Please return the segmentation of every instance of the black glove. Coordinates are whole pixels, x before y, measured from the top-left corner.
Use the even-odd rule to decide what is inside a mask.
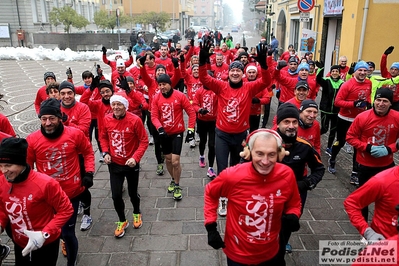
[[[386,55],[388,55],[392,53],[394,49],[394,46],[391,46],[387,48],[384,53]]]
[[[294,214],[283,214],[282,217],[282,223],[284,227],[289,229],[292,231],[290,232],[295,232],[299,230],[300,229],[299,218]]]
[[[147,55],[143,55],[143,56],[139,58],[139,63],[140,61],[141,66],[145,66],[145,63]]]
[[[131,90],[128,84],[127,80],[125,76],[119,76],[118,78],[119,84],[117,84],[117,86],[124,90],[128,95],[131,91]]]
[[[99,86],[100,78],[101,77],[97,76],[92,79],[92,83],[90,85],[90,90],[92,91]]]
[[[257,61],[261,67],[262,69],[267,70],[268,68],[266,60],[267,56],[267,47],[265,44],[261,43],[258,43],[260,44],[256,47],[257,51],[257,55],[252,58]]]
[[[277,70],[281,70],[283,68],[287,66],[287,61],[283,60],[279,60],[281,61],[278,61],[277,66],[276,65]]]
[[[358,100],[354,101],[354,107],[359,108],[363,108],[367,106],[367,101],[361,100]]]
[[[226,37],[224,37],[223,40],[223,42],[226,42]]]
[[[141,103],[139,106],[139,109],[142,109],[143,107],[143,105]]]
[[[272,56],[274,51],[271,47],[268,49],[267,55],[269,56]]]
[[[308,190],[309,190],[310,184],[308,180],[299,180],[301,181],[297,181],[298,189],[300,193],[304,192]]]
[[[181,53],[180,56],[180,62],[184,63],[183,62],[185,61],[185,57],[184,53]]]
[[[274,84],[272,84],[271,87],[272,91],[274,89],[276,89],[276,85]]]
[[[97,69],[96,70],[98,77],[102,77],[103,76],[103,72],[100,65],[97,64]]]
[[[185,140],[185,143],[189,143],[190,141],[194,140],[194,132],[190,130],[188,130],[187,133]]]
[[[315,61],[315,65],[319,68],[323,68],[324,66],[324,62],[320,61]]]
[[[68,120],[68,116],[63,112],[62,113],[62,122],[64,123]]]
[[[260,103],[260,99],[256,97],[253,97],[252,100],[252,104],[259,104]]]
[[[73,77],[72,72],[70,67],[69,67],[66,72],[67,77],[68,79],[72,79]]]
[[[282,91],[278,90],[276,92],[276,98],[279,99],[281,94],[281,92]]]
[[[103,46],[102,49],[103,55],[106,55],[107,50],[105,46]]]
[[[198,111],[198,113],[202,115],[207,115],[205,114],[209,113],[209,110],[202,108],[201,107]]]
[[[87,187],[85,188],[89,188],[93,186],[93,173],[89,172],[86,172],[82,180],[82,186]]]
[[[168,42],[171,43],[174,41],[172,39],[168,39]]]
[[[160,138],[167,138],[167,136],[168,136],[163,127],[161,127],[158,129],[158,133]]]
[[[208,233],[208,244],[215,249],[225,248],[225,244],[222,239],[218,231],[217,230],[217,225],[215,221],[214,223],[213,223],[206,225],[205,226]]]
[[[200,43],[199,63],[200,66],[205,65],[210,56],[209,50],[211,46],[211,43],[208,41],[204,42],[206,43]]]
[[[173,64],[174,68],[178,68],[179,67],[179,63],[177,58],[174,57],[171,59]]]
[[[193,47],[194,47],[194,39],[191,39],[190,42],[190,46]]]
[[[132,48],[132,46],[131,46],[127,49],[129,56],[131,56]]]
[[[354,73],[354,69],[356,65],[356,62],[352,62],[350,66],[350,68],[348,72],[349,75],[352,75]]]

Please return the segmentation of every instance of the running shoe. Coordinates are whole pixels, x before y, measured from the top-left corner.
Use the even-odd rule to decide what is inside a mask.
[[[215,178],[216,176],[216,174],[213,168],[211,167],[209,167],[207,172],[207,176],[210,178]]]
[[[190,148],[195,148],[196,144],[195,140],[194,139],[189,142]]]
[[[116,222],[117,226],[117,227],[114,233],[115,237],[119,238],[123,237],[125,233],[125,229],[128,228],[129,224],[128,220],[127,220],[123,222]]]
[[[325,153],[326,154],[331,157],[332,153],[332,148],[326,148]]]
[[[175,181],[173,180],[172,179],[168,187],[168,193],[170,193],[174,192],[175,186]]]
[[[82,221],[80,228],[81,231],[85,231],[91,228],[92,224],[92,220],[91,216],[87,215],[83,215],[81,222]]]
[[[286,245],[286,249],[285,247],[287,253],[292,253],[292,247],[288,242]]]
[[[202,169],[203,168],[206,166],[205,157],[206,156],[200,156],[199,159],[199,165]]]
[[[350,178],[350,184],[354,185],[355,186],[359,186],[358,174],[359,173],[355,172],[352,171]]]
[[[5,245],[0,245],[0,251],[1,249],[0,258],[0,265],[2,265],[2,262],[6,259],[9,254],[11,249],[10,248],[9,246]]]
[[[158,164],[157,167],[156,174],[159,175],[163,175],[164,173],[163,164]]]
[[[61,250],[64,257],[67,257],[67,253],[65,241],[61,239],[60,243],[61,245]]]
[[[79,202],[79,205],[77,213],[79,215],[83,214],[84,210],[84,206],[83,206],[82,202]]]
[[[174,188],[173,195],[173,199],[176,200],[181,200],[182,198],[182,194],[181,187],[179,186],[175,186]]]
[[[135,229],[137,229],[141,227],[142,227],[142,215],[140,214],[133,214],[133,225]]]
[[[335,161],[332,161],[331,158],[328,160],[328,172],[332,174],[335,174],[336,172],[335,165]]]

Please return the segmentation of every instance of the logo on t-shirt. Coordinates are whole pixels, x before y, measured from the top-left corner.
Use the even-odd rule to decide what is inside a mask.
[[[259,241],[263,241],[267,239],[270,234],[271,220],[273,216],[274,208],[274,195],[271,193],[268,200],[265,196],[259,195],[252,195],[252,200],[247,201],[246,208],[247,214],[240,215],[238,219],[238,223],[247,234],[247,240],[252,242]]]
[[[239,100],[236,98],[232,98],[228,100],[227,104],[223,109],[223,113],[225,113],[226,117],[228,122],[232,122],[234,123],[238,121],[240,115],[239,104]]]

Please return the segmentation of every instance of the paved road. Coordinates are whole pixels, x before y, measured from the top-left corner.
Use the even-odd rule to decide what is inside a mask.
[[[149,147],[141,163],[139,190],[144,223],[141,229],[128,228],[125,236],[121,239],[116,239],[113,235],[117,216],[113,208],[106,165],[97,164],[94,186],[91,190],[93,199],[92,204],[92,215],[94,223],[91,229],[85,232],[79,231],[80,217],[78,217],[77,232],[80,247],[78,261],[78,265],[86,266],[93,265],[99,266],[108,265],[183,265],[226,265],[225,256],[222,252],[214,250],[207,245],[206,231],[203,225],[203,196],[204,186],[210,181],[206,176],[206,169],[198,166],[198,148],[192,149],[184,145],[181,160],[183,166],[181,186],[183,187],[183,199],[179,202],[174,201],[165,189],[169,182],[169,175],[159,176],[155,175],[156,165],[153,147]],[[287,265],[318,265],[318,240],[337,239],[348,239],[359,240],[359,235],[349,222],[342,205],[343,201],[353,188],[348,183],[351,166],[351,156],[341,151],[337,161],[337,176],[326,173],[318,187],[309,193],[304,213],[301,219],[301,230],[292,236],[291,241],[294,252],[287,256]],[[39,128],[39,121],[32,105],[37,89],[43,85],[43,72],[54,71],[59,81],[64,79],[67,66],[72,68],[76,82],[80,82],[80,73],[93,68],[94,62],[30,61],[0,61],[0,92],[4,93],[9,105],[0,102],[4,108],[3,113],[8,116],[20,136],[25,137],[31,132]],[[132,208],[126,193],[125,198],[128,217],[131,218]],[[247,39],[247,46],[255,46],[259,38]],[[11,254],[3,265],[13,265],[13,254]],[[66,265],[66,259],[60,254],[58,265]],[[276,102],[274,98],[271,117],[276,111]],[[4,233],[1,237],[3,242],[11,242]],[[323,154],[323,162],[327,162],[327,157]],[[224,226],[224,219],[220,219],[220,223]],[[323,144],[327,140],[323,136]],[[98,162],[98,151],[96,157]]]

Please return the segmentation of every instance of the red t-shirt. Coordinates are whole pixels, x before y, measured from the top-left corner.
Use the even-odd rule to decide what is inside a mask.
[[[205,189],[204,200],[204,211],[205,225],[216,222],[217,218],[217,210],[220,197],[227,197],[229,214],[226,218],[225,234],[224,241],[226,246],[223,250],[227,257],[239,263],[255,265],[272,258],[277,254],[279,247],[279,234],[281,227],[281,220],[282,214],[294,214],[299,218],[301,214],[301,202],[295,177],[292,169],[285,165],[277,163],[268,175],[261,175],[254,168],[251,161],[228,168],[221,172],[218,177],[208,184]]]

